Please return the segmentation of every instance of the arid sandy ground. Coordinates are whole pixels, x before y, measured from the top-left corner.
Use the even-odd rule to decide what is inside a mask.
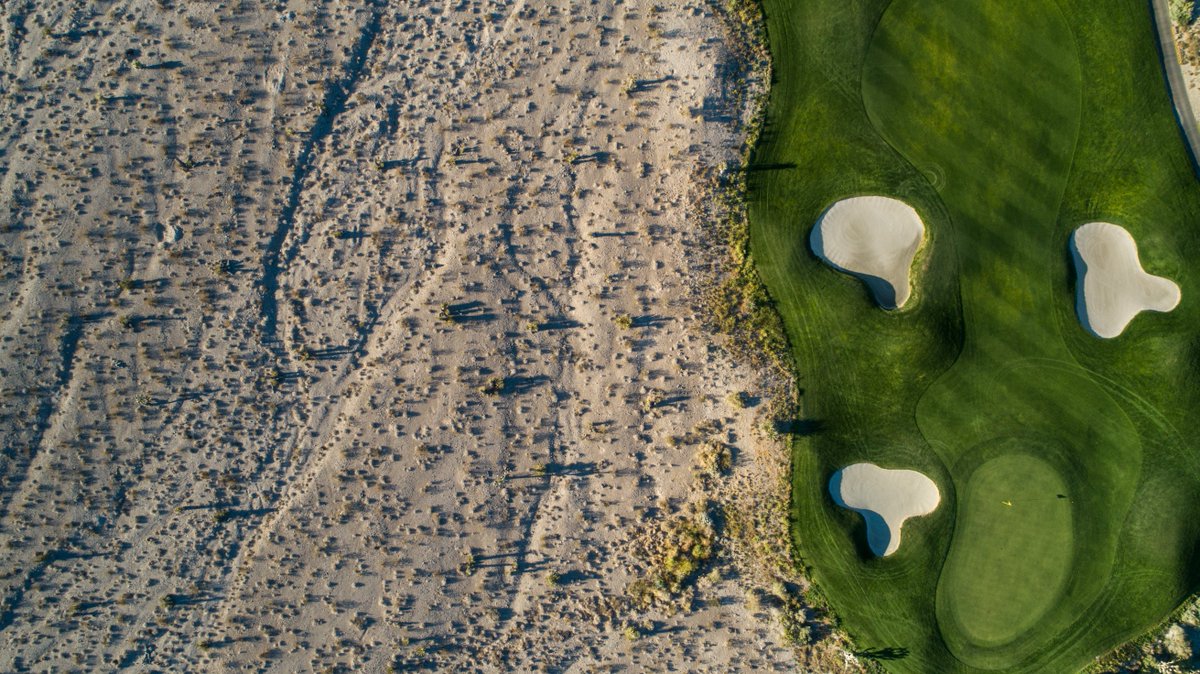
[[[12,2],[0,9],[1,202],[0,407],[0,671],[384,671],[390,667],[470,671],[768,671],[826,667],[781,644],[769,587],[792,581],[750,568],[718,529],[716,557],[674,602],[642,608],[626,590],[654,562],[638,551],[657,524],[686,513],[757,507],[755,495],[779,495],[786,458],[763,433],[768,379],[728,356],[703,330],[697,277],[711,272],[712,244],[697,221],[695,174],[737,164],[748,108],[720,18],[707,2],[463,0],[360,3],[111,1]],[[699,477],[692,457],[716,441],[732,447],[732,476]],[[729,395],[743,390],[751,405],[731,405]]]

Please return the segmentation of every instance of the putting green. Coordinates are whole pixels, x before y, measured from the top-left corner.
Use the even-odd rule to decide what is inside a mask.
[[[801,414],[823,430],[794,442],[793,523],[797,552],[866,656],[879,658],[894,671],[1071,671],[1155,624],[1198,587],[1200,530],[1200,446],[1183,434],[1200,402],[1199,312],[1188,299],[1200,278],[1185,262],[1200,255],[1200,191],[1167,95],[1148,7],[1139,0],[856,0],[764,0],[775,69],[767,125],[754,157],[750,183],[751,249],[787,328],[805,394]],[[915,207],[925,223],[928,241],[916,258],[914,296],[901,312],[880,311],[860,283],[823,265],[804,244],[818,216],[839,199],[865,194],[891,195]],[[1103,341],[1086,334],[1074,313],[1073,273],[1066,243],[1074,227],[1093,220],[1117,221],[1135,236],[1147,271],[1177,280],[1185,298],[1173,314],[1140,316],[1119,339]],[[835,470],[861,461],[920,471],[936,481],[944,499],[937,512],[905,523],[904,542],[895,555],[879,560],[866,547],[861,517],[834,505],[823,487]]]
[[[1050,464],[1031,454],[1015,453],[998,456],[984,463],[969,477],[961,501],[958,518],[962,524],[948,558],[939,589],[944,601],[938,612],[970,642],[980,646],[1004,646],[1028,631],[1059,601],[1073,560],[1074,543],[1071,503],[1064,480]]]

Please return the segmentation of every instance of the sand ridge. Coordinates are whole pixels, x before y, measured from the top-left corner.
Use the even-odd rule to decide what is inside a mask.
[[[1136,242],[1130,233],[1120,226],[1103,222],[1092,222],[1081,226],[1073,233],[1070,243],[1077,274],[1077,309],[1080,321],[1087,330],[1096,336],[1110,339],[1119,336],[1136,316],[1143,311],[1169,312],[1178,305],[1182,295],[1178,285],[1169,279],[1149,274],[1142,269]]]
[[[838,201],[821,216],[810,235],[810,244],[815,254],[834,268],[859,277],[868,287],[877,303],[884,309],[896,309],[904,306],[911,294],[910,270],[915,256],[923,241],[925,229],[921,218],[913,208],[900,200],[883,196],[857,196]]]
[[[940,502],[940,493],[935,483],[921,472],[898,469],[884,469],[870,463],[856,463],[841,469],[832,476],[829,485],[830,495],[839,506],[861,513],[866,523],[868,543],[873,553],[879,556],[888,556],[896,552],[900,546],[902,527],[907,519],[928,514],[934,511]]]

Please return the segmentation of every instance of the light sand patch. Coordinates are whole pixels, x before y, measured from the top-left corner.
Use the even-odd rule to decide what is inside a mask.
[[[832,497],[837,504],[862,514],[866,522],[868,543],[877,556],[892,555],[900,546],[902,526],[908,518],[925,515],[935,510],[940,501],[940,493],[935,483],[923,474],[915,471],[885,469],[869,463],[857,463],[837,471],[830,480],[829,488]]]
[[[1120,226],[1102,222],[1092,222],[1079,227],[1072,236],[1071,247],[1078,276],[1077,310],[1083,326],[1098,337],[1113,338],[1120,335],[1137,314],[1147,310],[1165,312],[1173,310],[1179,303],[1181,296],[1179,286],[1169,279],[1149,274],[1142,269],[1135,240],[1129,232]]]
[[[828,209],[812,230],[810,244],[816,255],[835,268],[858,277],[865,282],[879,305],[886,310],[904,306],[911,293],[910,270],[914,257],[924,238],[924,226],[917,212],[904,202],[884,196],[862,196],[841,200]]]

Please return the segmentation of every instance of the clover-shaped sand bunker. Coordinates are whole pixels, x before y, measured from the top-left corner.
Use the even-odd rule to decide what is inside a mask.
[[[1149,274],[1142,269],[1135,240],[1129,232],[1120,226],[1102,222],[1093,222],[1077,227],[1072,237],[1071,246],[1078,278],[1077,312],[1083,326],[1098,337],[1113,338],[1119,336],[1136,315],[1143,311],[1169,312],[1178,305],[1181,295],[1179,287],[1169,279]]]
[[[868,463],[857,463],[837,471],[830,480],[829,487],[832,498],[838,505],[861,513],[866,523],[868,544],[875,556],[889,556],[897,550],[901,541],[901,529],[907,519],[928,514],[934,511],[940,502],[940,493],[935,483],[923,474],[912,470],[890,470]]]
[[[838,201],[825,212],[812,230],[810,242],[813,252],[830,266],[863,279],[877,302],[883,309],[895,309],[903,306],[910,297],[910,267],[924,237],[924,226],[917,212],[903,201],[883,196],[859,196]]]

